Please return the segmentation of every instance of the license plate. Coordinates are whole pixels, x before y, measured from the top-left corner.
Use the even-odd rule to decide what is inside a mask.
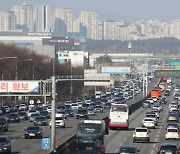
[[[86,147],[86,150],[93,150],[93,148],[91,147]]]
[[[28,134],[31,136],[35,136],[35,134]]]
[[[117,122],[117,124],[120,124],[120,122]]]

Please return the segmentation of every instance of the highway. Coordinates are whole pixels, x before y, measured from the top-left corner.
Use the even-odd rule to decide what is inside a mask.
[[[144,142],[138,143],[133,143],[133,130],[137,127],[142,126],[141,123],[143,119],[145,114],[149,109],[145,108],[141,108],[136,112],[131,115],[133,116],[130,116],[130,129],[128,130],[110,130],[109,135],[107,136],[106,143],[107,141],[106,149],[106,153],[115,153],[119,150],[120,146],[127,145],[131,146],[135,146],[140,150],[140,154],[156,154],[157,152],[157,150],[161,143],[176,143],[179,148],[180,146],[180,142],[175,140],[170,140],[166,141],[165,138],[165,132],[167,121],[166,122],[168,110],[168,103],[162,107],[164,107],[164,110],[160,112],[160,117],[158,121],[158,127],[157,125],[155,129],[150,129],[150,143],[142,143]],[[168,102],[170,102],[173,100],[173,96],[172,95],[168,97]],[[176,79],[176,83],[179,83],[179,80]],[[171,95],[173,92],[172,90],[172,92]]]
[[[11,141],[12,151],[12,153],[36,154],[45,154],[49,152],[50,151],[42,150],[42,139],[24,139],[24,129],[29,126],[33,125],[34,124],[28,121],[22,121],[19,123],[10,123],[9,126],[9,131],[7,132],[0,132],[0,135],[7,135]],[[130,125],[130,130],[126,131],[118,131],[120,130],[114,131],[115,130],[111,131],[108,137],[107,138],[107,153],[111,152],[115,152],[121,144],[132,144],[132,133],[131,131],[139,124],[141,119],[143,119],[144,115],[146,111],[142,108],[140,109],[131,115],[130,120],[132,121]],[[57,128],[56,131],[56,146],[63,143],[64,142],[69,138],[75,134],[76,129],[78,121],[75,117],[71,118],[66,119],[66,128]],[[108,116],[109,112],[110,111],[106,109],[104,113],[100,113],[94,117],[92,118],[98,119],[102,119]],[[49,126],[43,126],[43,129],[44,137],[50,137],[50,130]],[[155,78],[153,80],[148,88],[149,92],[159,81],[159,79]],[[152,142],[147,146],[150,150],[155,145],[151,144],[157,142],[155,138],[152,137],[151,140]],[[136,102],[142,99],[142,92],[136,96],[134,102]],[[128,103],[126,104],[131,105],[132,104],[132,100],[130,100],[126,102]],[[146,151],[148,149],[144,148],[142,148]],[[162,120],[163,123],[163,119],[159,119]],[[151,134],[153,134],[153,130]]]

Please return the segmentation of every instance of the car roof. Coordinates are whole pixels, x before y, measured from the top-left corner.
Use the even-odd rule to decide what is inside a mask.
[[[122,146],[121,148],[120,146],[120,151],[123,152],[124,151],[125,152],[136,152],[137,148],[134,146]],[[127,150],[128,150],[129,151],[127,151]]]

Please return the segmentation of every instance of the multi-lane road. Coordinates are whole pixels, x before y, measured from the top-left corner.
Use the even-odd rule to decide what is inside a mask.
[[[130,116],[130,129],[126,131],[124,130],[111,130],[106,140],[107,143],[106,150],[107,153],[114,153],[120,146],[121,145],[135,145],[142,151],[139,153],[151,153],[155,153],[157,148],[161,142],[165,140],[164,135],[165,127],[162,127],[165,125],[166,119],[167,107],[164,107],[164,111],[161,114],[158,127],[154,130],[151,131],[151,133],[150,137],[151,143],[145,144],[147,143],[132,143],[132,133],[133,129],[140,125],[146,111],[146,109],[141,108],[135,112]],[[10,138],[11,142],[12,149],[12,153],[36,154],[45,154],[49,152],[50,151],[42,150],[42,140],[40,139],[24,139],[24,129],[28,126],[30,126],[34,124],[28,121],[22,121],[19,123],[10,123],[9,126],[9,131],[7,132],[0,132],[0,135],[6,135]],[[75,117],[71,118],[66,119],[66,128],[57,128],[56,131],[56,146],[64,142],[69,138],[74,135],[76,130],[78,121]],[[104,113],[101,113],[95,116],[96,119],[100,119],[104,118],[108,116],[109,112],[107,109]],[[50,129],[48,126],[44,126],[43,129],[44,137],[50,137]],[[149,87],[148,88],[149,92],[159,81],[159,79],[153,79],[153,80]],[[140,94],[136,96],[134,102],[138,102],[137,101],[142,99],[142,91]],[[126,104],[131,105],[132,104],[132,100],[128,100]]]

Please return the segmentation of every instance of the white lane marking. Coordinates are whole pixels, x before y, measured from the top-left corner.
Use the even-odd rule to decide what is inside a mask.
[[[154,143],[153,148],[155,148],[155,144]]]
[[[31,148],[37,146],[37,144],[35,144],[31,146]]]
[[[10,142],[13,142],[17,139],[15,139]]]
[[[120,152],[119,151],[119,149],[117,149],[113,152],[116,153]]]
[[[128,139],[126,138],[123,140],[126,141]]]
[[[25,152],[27,149],[25,149],[21,151],[21,153]]]
[[[151,154],[153,154],[153,150],[152,149]]]

